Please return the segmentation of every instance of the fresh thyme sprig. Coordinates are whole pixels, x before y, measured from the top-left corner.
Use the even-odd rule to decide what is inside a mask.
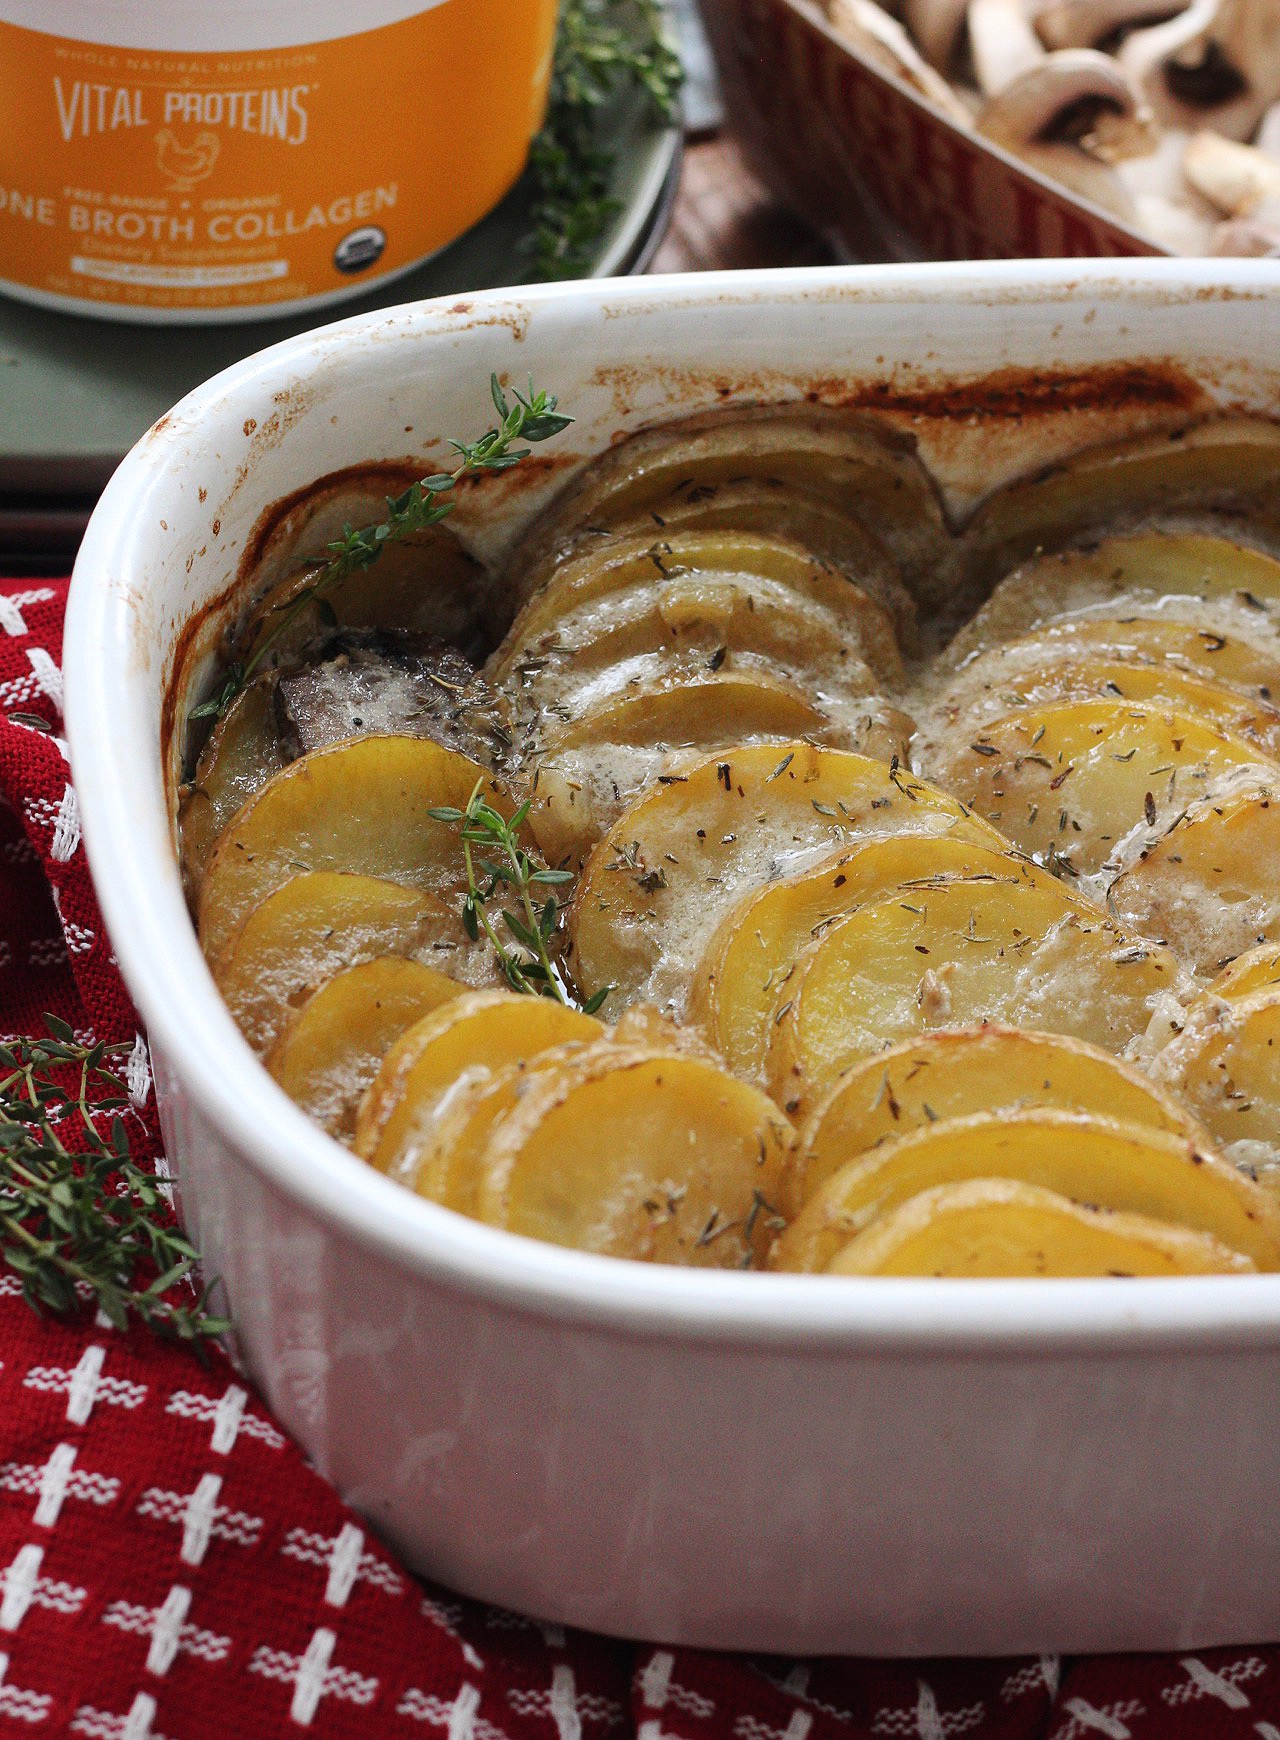
[[[529,385],[527,397],[514,390],[509,401],[495,373],[491,378],[491,394],[500,422],[472,443],[451,440],[450,445],[460,461],[454,468],[418,479],[398,497],[387,497],[387,519],[359,529],[346,526],[342,537],[327,544],[330,557],[316,568],[312,578],[280,612],[247,661],[231,662],[216,693],[190,711],[189,720],[218,719],[246,686],[276,644],[298,618],[352,573],[370,568],[388,545],[441,522],[451,512],[455,502],[445,499],[464,477],[511,468],[529,456],[529,449],[516,446],[518,442],[540,443],[562,432],[574,419],[558,411],[556,398]]]
[[[559,24],[546,122],[532,146],[530,163],[536,189],[532,232],[522,245],[536,278],[550,280],[586,275],[594,248],[620,202],[608,193],[617,154],[602,145],[599,116],[629,88],[641,90],[652,113],[665,122],[674,122],[683,74],[679,58],[665,38],[661,0],[564,0]]]
[[[78,1044],[66,1023],[46,1015],[49,1038],[20,1038],[0,1045],[0,1258],[19,1279],[31,1307],[61,1315],[76,1312],[90,1298],[122,1330],[132,1318],[167,1336],[193,1342],[225,1332],[228,1320],[211,1315],[204,1292],[189,1304],[173,1303],[168,1296],[190,1277],[198,1254],[175,1226],[160,1184],[131,1158],[122,1112],[131,1105],[126,1084],[119,1072],[131,1047]]]
[[[539,902],[535,891],[550,890],[573,880],[571,872],[540,866],[520,844],[518,834],[532,806],[526,800],[509,820],[482,798],[483,781],[476,782],[465,810],[442,806],[428,811],[432,818],[460,829],[468,883],[463,910],[463,925],[474,942],[483,934],[492,947],[509,986],[519,993],[546,996],[591,1015],[601,1008],[612,987],[605,987],[585,999],[577,998],[550,953],[560,923],[561,909],[553,892]],[[518,947],[513,951],[488,909],[500,890],[511,890],[520,910],[502,909],[501,922]],[[492,855],[477,858],[477,847]]]

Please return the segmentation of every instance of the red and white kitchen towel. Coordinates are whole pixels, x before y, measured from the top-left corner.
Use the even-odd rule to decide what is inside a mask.
[[[36,1318],[12,1277],[0,1274],[0,1737],[78,1735],[90,1740],[262,1740],[291,1735],[437,1740],[944,1740],[1173,1740],[1209,1736],[1280,1740],[1280,1647],[1241,1647],[1168,1657],[893,1662],[751,1658],[629,1645],[530,1621],[416,1581],[364,1530],[220,1354],[208,1365],[139,1329],[122,1335],[89,1316],[70,1325]],[[137,1022],[115,967],[88,876],[61,731],[61,638],[66,582],[0,581],[0,1035],[42,1032],[46,1010],[66,1019],[82,1038],[135,1041]],[[131,1133],[140,1154],[159,1153],[150,1100]],[[138,1037],[133,1072],[145,1087],[145,1044]]]

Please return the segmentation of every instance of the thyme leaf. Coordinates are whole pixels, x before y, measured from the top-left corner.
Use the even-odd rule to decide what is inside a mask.
[[[90,1299],[118,1329],[135,1320],[167,1337],[196,1343],[227,1331],[230,1322],[209,1312],[207,1289],[189,1303],[175,1303],[169,1295],[191,1277],[198,1255],[173,1222],[161,1184],[131,1158],[123,1115],[131,1105],[122,1074],[131,1046],[79,1045],[66,1023],[46,1015],[49,1038],[17,1038],[0,1045],[0,1260],[20,1280],[24,1297],[34,1310],[60,1315],[76,1314]]]
[[[578,995],[551,953],[561,928],[562,910],[553,892],[539,900],[539,893],[572,881],[572,873],[540,864],[520,843],[519,834],[531,807],[526,800],[509,820],[482,798],[483,780],[477,781],[465,809],[450,806],[430,809],[431,818],[457,829],[462,841],[468,886],[463,905],[463,925],[474,942],[483,936],[492,948],[508,986],[518,993],[546,996],[591,1015],[598,1011],[613,987],[608,985],[585,999]],[[500,892],[510,892],[513,905],[490,911]]]
[[[594,247],[621,203],[608,192],[617,155],[602,144],[598,125],[600,114],[630,90],[640,91],[650,112],[666,123],[674,121],[683,74],[679,58],[665,38],[661,0],[564,0],[557,37],[546,120],[531,149],[530,166],[536,192],[531,233],[521,245],[536,280],[556,280],[589,274]]]
[[[556,398],[529,385],[527,397],[514,390],[509,399],[495,374],[491,378],[490,391],[499,422],[474,442],[450,441],[457,462],[453,468],[415,480],[399,497],[387,497],[387,519],[363,528],[345,527],[342,537],[328,543],[329,558],[315,567],[311,579],[286,606],[282,607],[247,661],[229,664],[215,693],[190,711],[189,721],[220,718],[298,617],[354,572],[368,569],[379,559],[385,547],[442,521],[452,511],[453,499],[446,499],[464,477],[512,468],[529,456],[529,448],[516,445],[522,441],[536,444],[555,437],[574,420],[558,411]]]

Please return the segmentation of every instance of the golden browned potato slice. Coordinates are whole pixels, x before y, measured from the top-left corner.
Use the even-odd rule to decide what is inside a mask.
[[[321,871],[295,875],[258,902],[211,963],[214,979],[242,1033],[260,1056],[265,1055],[294,1012],[312,991],[343,969],[382,954],[416,956],[457,977],[492,980],[490,957],[469,943],[457,912],[428,891],[365,875]]]
[[[1036,886],[1012,873],[1007,880],[959,880],[866,904],[832,924],[802,955],[771,1026],[766,1066],[770,1087],[789,1114],[805,1122],[821,1092],[850,1064],[933,1028],[994,1021],[1071,1035],[1119,1052],[1146,1030],[1159,998],[1180,987],[1180,970],[1168,951],[1124,933],[1046,878]]]
[[[683,623],[714,635],[729,649],[773,650],[769,635],[777,633],[768,610],[787,609],[812,621],[824,616],[841,629],[849,649],[883,680],[898,680],[902,669],[892,617],[865,589],[791,539],[752,533],[692,531],[658,538],[646,534],[591,546],[556,567],[544,585],[527,602],[485,670],[491,684],[515,692],[528,685],[529,665],[547,657],[586,665],[602,641],[610,661],[668,645]]]
[[[1066,659],[1024,671],[1018,683],[1000,682],[973,692],[974,667],[969,668],[924,726],[925,740],[918,753],[923,764],[942,752],[941,745],[960,739],[973,740],[988,720],[1006,715],[1015,707],[1038,707],[1072,701],[1111,700],[1179,710],[1256,745],[1268,758],[1280,754],[1280,711],[1223,683],[1184,671],[1168,663],[1128,663],[1121,659],[1104,656]]]
[[[264,634],[275,633],[269,664],[340,628],[406,628],[426,632],[471,648],[475,641],[489,583],[482,567],[464,550],[451,527],[440,524],[388,545],[370,568],[353,572],[325,593],[324,605],[301,602],[301,596],[346,529],[379,523],[387,519],[387,496],[400,494],[420,475],[406,468],[396,471],[381,468],[350,472],[306,491],[273,526],[255,568],[256,597],[239,640],[244,656],[253,657]]]
[[[567,923],[572,968],[579,985],[590,993],[613,984],[612,1013],[635,1001],[651,1001],[669,1013],[682,1013],[693,972],[722,916],[751,890],[807,867],[837,847],[883,833],[943,834],[970,816],[962,804],[892,765],[799,742],[727,751],[675,776],[623,814],[589,856],[570,904]]]
[[[308,997],[277,1038],[265,1062],[270,1073],[297,1104],[334,1136],[349,1144],[354,1137],[357,1107],[389,1048],[408,1027],[434,1009],[464,993],[466,987],[435,968],[416,960],[389,954],[340,971]]]
[[[1117,616],[1127,614],[1126,603],[1132,601],[1147,614],[1177,599],[1226,602],[1234,619],[1241,605],[1252,613],[1260,633],[1274,633],[1274,611],[1280,608],[1280,562],[1273,556],[1227,536],[1194,531],[1143,531],[1104,537],[1088,547],[1039,553],[1000,580],[993,593],[950,645],[944,662],[956,665],[979,651],[1008,646],[1038,626],[1081,612]]]
[[[986,723],[948,748],[939,746],[924,771],[996,825],[1026,854],[1073,875],[1120,869],[1119,849],[1135,829],[1153,828],[1181,813],[1225,774],[1245,767],[1280,780],[1280,766],[1271,765],[1257,746],[1174,709],[1112,701],[1094,701],[1024,708]]]
[[[828,499],[775,480],[754,478],[720,485],[676,487],[663,501],[603,527],[584,528],[577,541],[578,546],[594,538],[669,535],[690,530],[752,532],[794,540],[859,584],[890,612],[901,646],[914,649],[919,635],[915,604],[902,583],[897,563],[875,533]],[[547,577],[545,567],[541,574],[526,577],[531,592]]]
[[[238,696],[214,728],[199,757],[193,778],[181,791],[178,818],[181,868],[189,897],[196,897],[218,837],[235,812],[283,765],[274,708],[273,680],[268,676],[250,683]]]
[[[766,1095],[705,1060],[690,1056],[617,1047],[596,1049],[554,1069],[538,1072],[514,1108],[494,1123],[488,1138],[477,1202],[478,1217],[496,1226],[577,1249],[646,1261],[730,1269],[762,1264],[782,1220],[775,1208],[792,1145],[792,1129]]]
[[[1226,514],[1273,540],[1278,530],[1275,501],[1280,478],[1280,425],[1260,418],[1215,417],[1172,435],[1146,434],[1086,450],[996,491],[977,508],[962,535],[968,573],[996,577],[1043,548],[1059,548],[1088,531],[1171,513]]]
[[[1124,615],[1063,615],[1017,640],[990,642],[985,635],[965,649],[962,643],[970,631],[963,631],[938,664],[952,671],[945,695],[960,704],[983,693],[1021,695],[1033,672],[1065,662],[1086,665],[1096,660],[1173,667],[1239,691],[1265,703],[1280,697],[1280,642],[1268,623],[1254,612],[1219,601],[1209,606],[1171,599],[1164,605],[1152,596],[1132,595],[1124,602]]]
[[[430,816],[432,808],[465,808],[479,781],[486,801],[510,816],[515,808],[495,781],[473,762],[426,739],[372,736],[314,751],[287,766],[241,808],[221,836],[200,893],[197,925],[206,955],[215,961],[251,908],[292,877],[304,871],[338,870],[368,875],[427,889],[449,903],[467,883],[459,830]]]
[[[882,702],[814,705],[794,685],[760,673],[703,672],[697,680],[662,687],[638,685],[606,700],[549,735],[536,762],[529,827],[550,864],[579,864],[615,820],[662,776],[676,774],[714,749],[804,738],[884,759],[905,759],[914,724],[906,714]]]
[[[829,501],[867,527],[890,548],[912,590],[932,599],[946,594],[949,544],[937,487],[917,457],[914,442],[865,415],[827,407],[794,403],[717,409],[642,430],[614,446],[583,471],[552,504],[526,540],[516,580],[539,571],[588,527],[614,525],[639,513],[662,509],[675,496],[686,496],[731,483],[762,479]]]
[[[1206,995],[1238,1001],[1262,991],[1280,988],[1280,947],[1267,942],[1238,956],[1213,980]]]
[[[1053,1191],[1075,1202],[1150,1218],[1210,1235],[1265,1270],[1280,1269],[1280,1205],[1230,1164],[1176,1133],[1071,1112],[1040,1109],[1009,1113],[986,1113],[924,1126],[875,1149],[832,1174],[777,1243],[773,1260],[776,1267],[805,1272],[822,1272],[849,1239],[924,1191],[979,1178],[998,1178]]]
[[[806,871],[770,884],[746,897],[726,915],[698,964],[690,992],[690,1014],[732,1068],[756,1076],[763,1067],[775,1010],[786,1000],[799,957],[812,940],[837,919],[861,905],[896,891],[909,901],[951,877],[1039,878],[1047,874],[999,849],[985,823],[977,827],[962,817],[947,835],[934,837],[888,836],[841,849]]]
[[[1147,1077],[1100,1048],[1064,1035],[987,1024],[979,1027],[937,1029],[851,1065],[819,1103],[800,1138],[793,1175],[797,1192],[794,1212],[841,1167],[880,1144],[935,1123],[995,1110],[1044,1108],[1100,1115],[1183,1135],[1201,1144],[1209,1140],[1189,1111]]]
[[[924,1276],[941,1278],[1162,1277],[1195,1274],[1256,1273],[1256,1263],[1213,1237],[1136,1215],[1080,1205],[1055,1192],[1001,1179],[976,1179],[967,1183],[936,1188],[911,1199],[844,1245],[829,1263],[826,1273],[853,1276]]]
[[[415,1176],[442,1100],[470,1083],[486,1080],[509,1065],[569,1042],[591,1043],[605,1032],[600,1021],[549,998],[519,995],[503,990],[471,993],[424,1017],[406,1032],[388,1052],[359,1110],[355,1150],[375,1167],[409,1183]]]
[[[1126,856],[1127,867],[1112,882],[1106,903],[1119,922],[1168,941],[1197,973],[1213,975],[1234,957],[1268,939],[1280,939],[1280,775],[1256,780],[1251,775],[1222,782],[1164,829],[1137,836]]]
[[[1157,1056],[1152,1070],[1189,1104],[1232,1159],[1280,1193],[1280,994],[1273,988],[1237,1000],[1206,1002],[1194,1010],[1185,1030]]]

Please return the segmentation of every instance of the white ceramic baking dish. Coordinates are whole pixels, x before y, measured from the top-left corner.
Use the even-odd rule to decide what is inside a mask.
[[[131,453],[102,497],[77,562],[65,647],[68,724],[88,852],[121,966],[151,1033],[165,1133],[187,1223],[225,1287],[247,1369],[320,1469],[414,1565],[455,1587],[551,1619],[637,1636],[785,1652],[996,1652],[1170,1648],[1280,1636],[1280,1277],[1118,1282],[931,1282],[746,1275],[630,1265],[525,1241],[467,1221],[399,1189],[329,1142],[259,1069],[213,990],[182,900],[171,837],[169,720],[208,676],[213,631],[236,599],[236,570],[263,510],[326,472],[484,427],[490,370],[551,387],[578,419],[556,463],[470,494],[459,526],[508,544],[575,462],[641,422],[732,397],[815,395],[874,404],[917,431],[958,503],[1041,455],[1210,402],[1280,411],[1280,265],[1213,261],[841,269],[571,285],[408,307],[350,320],[252,357],[185,399]]]

